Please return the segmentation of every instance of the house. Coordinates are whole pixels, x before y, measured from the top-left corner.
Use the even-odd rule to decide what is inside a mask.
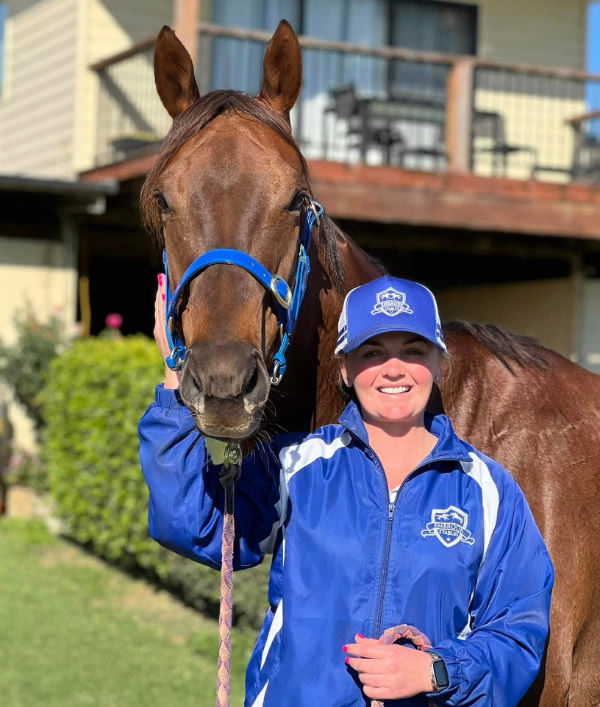
[[[89,331],[98,332],[108,312],[126,306],[124,331],[150,330],[153,273],[160,261],[139,227],[136,203],[139,190],[170,122],[153,89],[152,66],[153,37],[162,24],[171,24],[195,58],[200,91],[227,87],[257,93],[265,44],[281,16],[295,27],[303,44],[304,87],[292,117],[293,131],[309,163],[316,194],[339,224],[393,273],[422,280],[436,290],[444,317],[493,322],[530,336],[600,373],[600,216],[598,115],[590,111],[589,98],[600,79],[585,72],[587,0],[477,0],[453,2],[438,0],[231,0],[10,0],[0,3],[0,126],[0,172],[25,179],[73,181],[104,189],[102,213],[79,213],[71,225],[78,246],[69,271],[70,293],[64,304],[72,320],[90,309]],[[5,230],[0,236],[2,254],[10,251],[21,236]],[[24,296],[2,284],[5,301],[15,306]],[[58,232],[56,237],[70,253],[75,245]],[[6,269],[7,258],[0,255],[0,269]]]

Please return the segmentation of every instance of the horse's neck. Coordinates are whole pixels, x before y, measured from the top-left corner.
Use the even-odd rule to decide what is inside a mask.
[[[344,269],[344,291],[336,289],[327,272],[328,287],[321,287],[319,293],[320,315],[321,322],[318,349],[317,392],[313,424],[314,428],[336,421],[343,407],[342,399],[338,391],[339,377],[339,363],[333,356],[337,339],[337,326],[345,295],[349,290],[381,275],[380,270],[357,245],[338,229],[338,246]]]

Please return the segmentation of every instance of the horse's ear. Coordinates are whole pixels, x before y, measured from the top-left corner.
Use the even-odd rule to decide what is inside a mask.
[[[189,53],[170,27],[164,25],[157,37],[154,56],[154,67],[155,81],[158,94],[164,106],[173,119],[180,114],[196,101],[200,96],[194,73],[193,63]]]
[[[261,87],[258,99],[264,101],[275,111],[281,113],[289,120],[289,112],[297,100],[302,82],[302,62],[300,46],[296,35],[290,24],[285,20],[281,20],[266,49],[263,64],[263,75]]]

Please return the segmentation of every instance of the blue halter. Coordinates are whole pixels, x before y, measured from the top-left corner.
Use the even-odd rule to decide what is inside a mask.
[[[166,280],[166,335],[171,354],[165,360],[171,370],[180,370],[186,357],[186,348],[174,327],[178,316],[178,303],[183,288],[202,271],[214,264],[226,264],[238,266],[245,270],[258,280],[274,296],[279,327],[281,334],[281,345],[273,357],[273,370],[270,377],[272,385],[278,385],[287,368],[285,355],[297,321],[300,306],[305,293],[310,266],[308,254],[313,226],[319,223],[324,210],[321,204],[311,200],[300,235],[297,266],[295,275],[293,293],[285,280],[278,275],[273,275],[253,257],[243,252],[233,249],[214,249],[197,258],[185,271],[175,291],[172,295],[169,284],[166,248],[163,252],[163,258]]]

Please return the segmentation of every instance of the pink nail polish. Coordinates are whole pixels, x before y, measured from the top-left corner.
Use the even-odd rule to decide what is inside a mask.
[[[162,300],[164,301],[166,300],[166,296],[163,292],[162,296]]]
[[[361,638],[365,638],[364,637],[362,634],[358,633],[357,632],[356,637],[363,639]]]
[[[347,652],[348,650],[347,646],[343,646],[342,648],[343,652]]]
[[[345,659],[345,663],[348,664],[350,663],[350,660],[347,656]]]

